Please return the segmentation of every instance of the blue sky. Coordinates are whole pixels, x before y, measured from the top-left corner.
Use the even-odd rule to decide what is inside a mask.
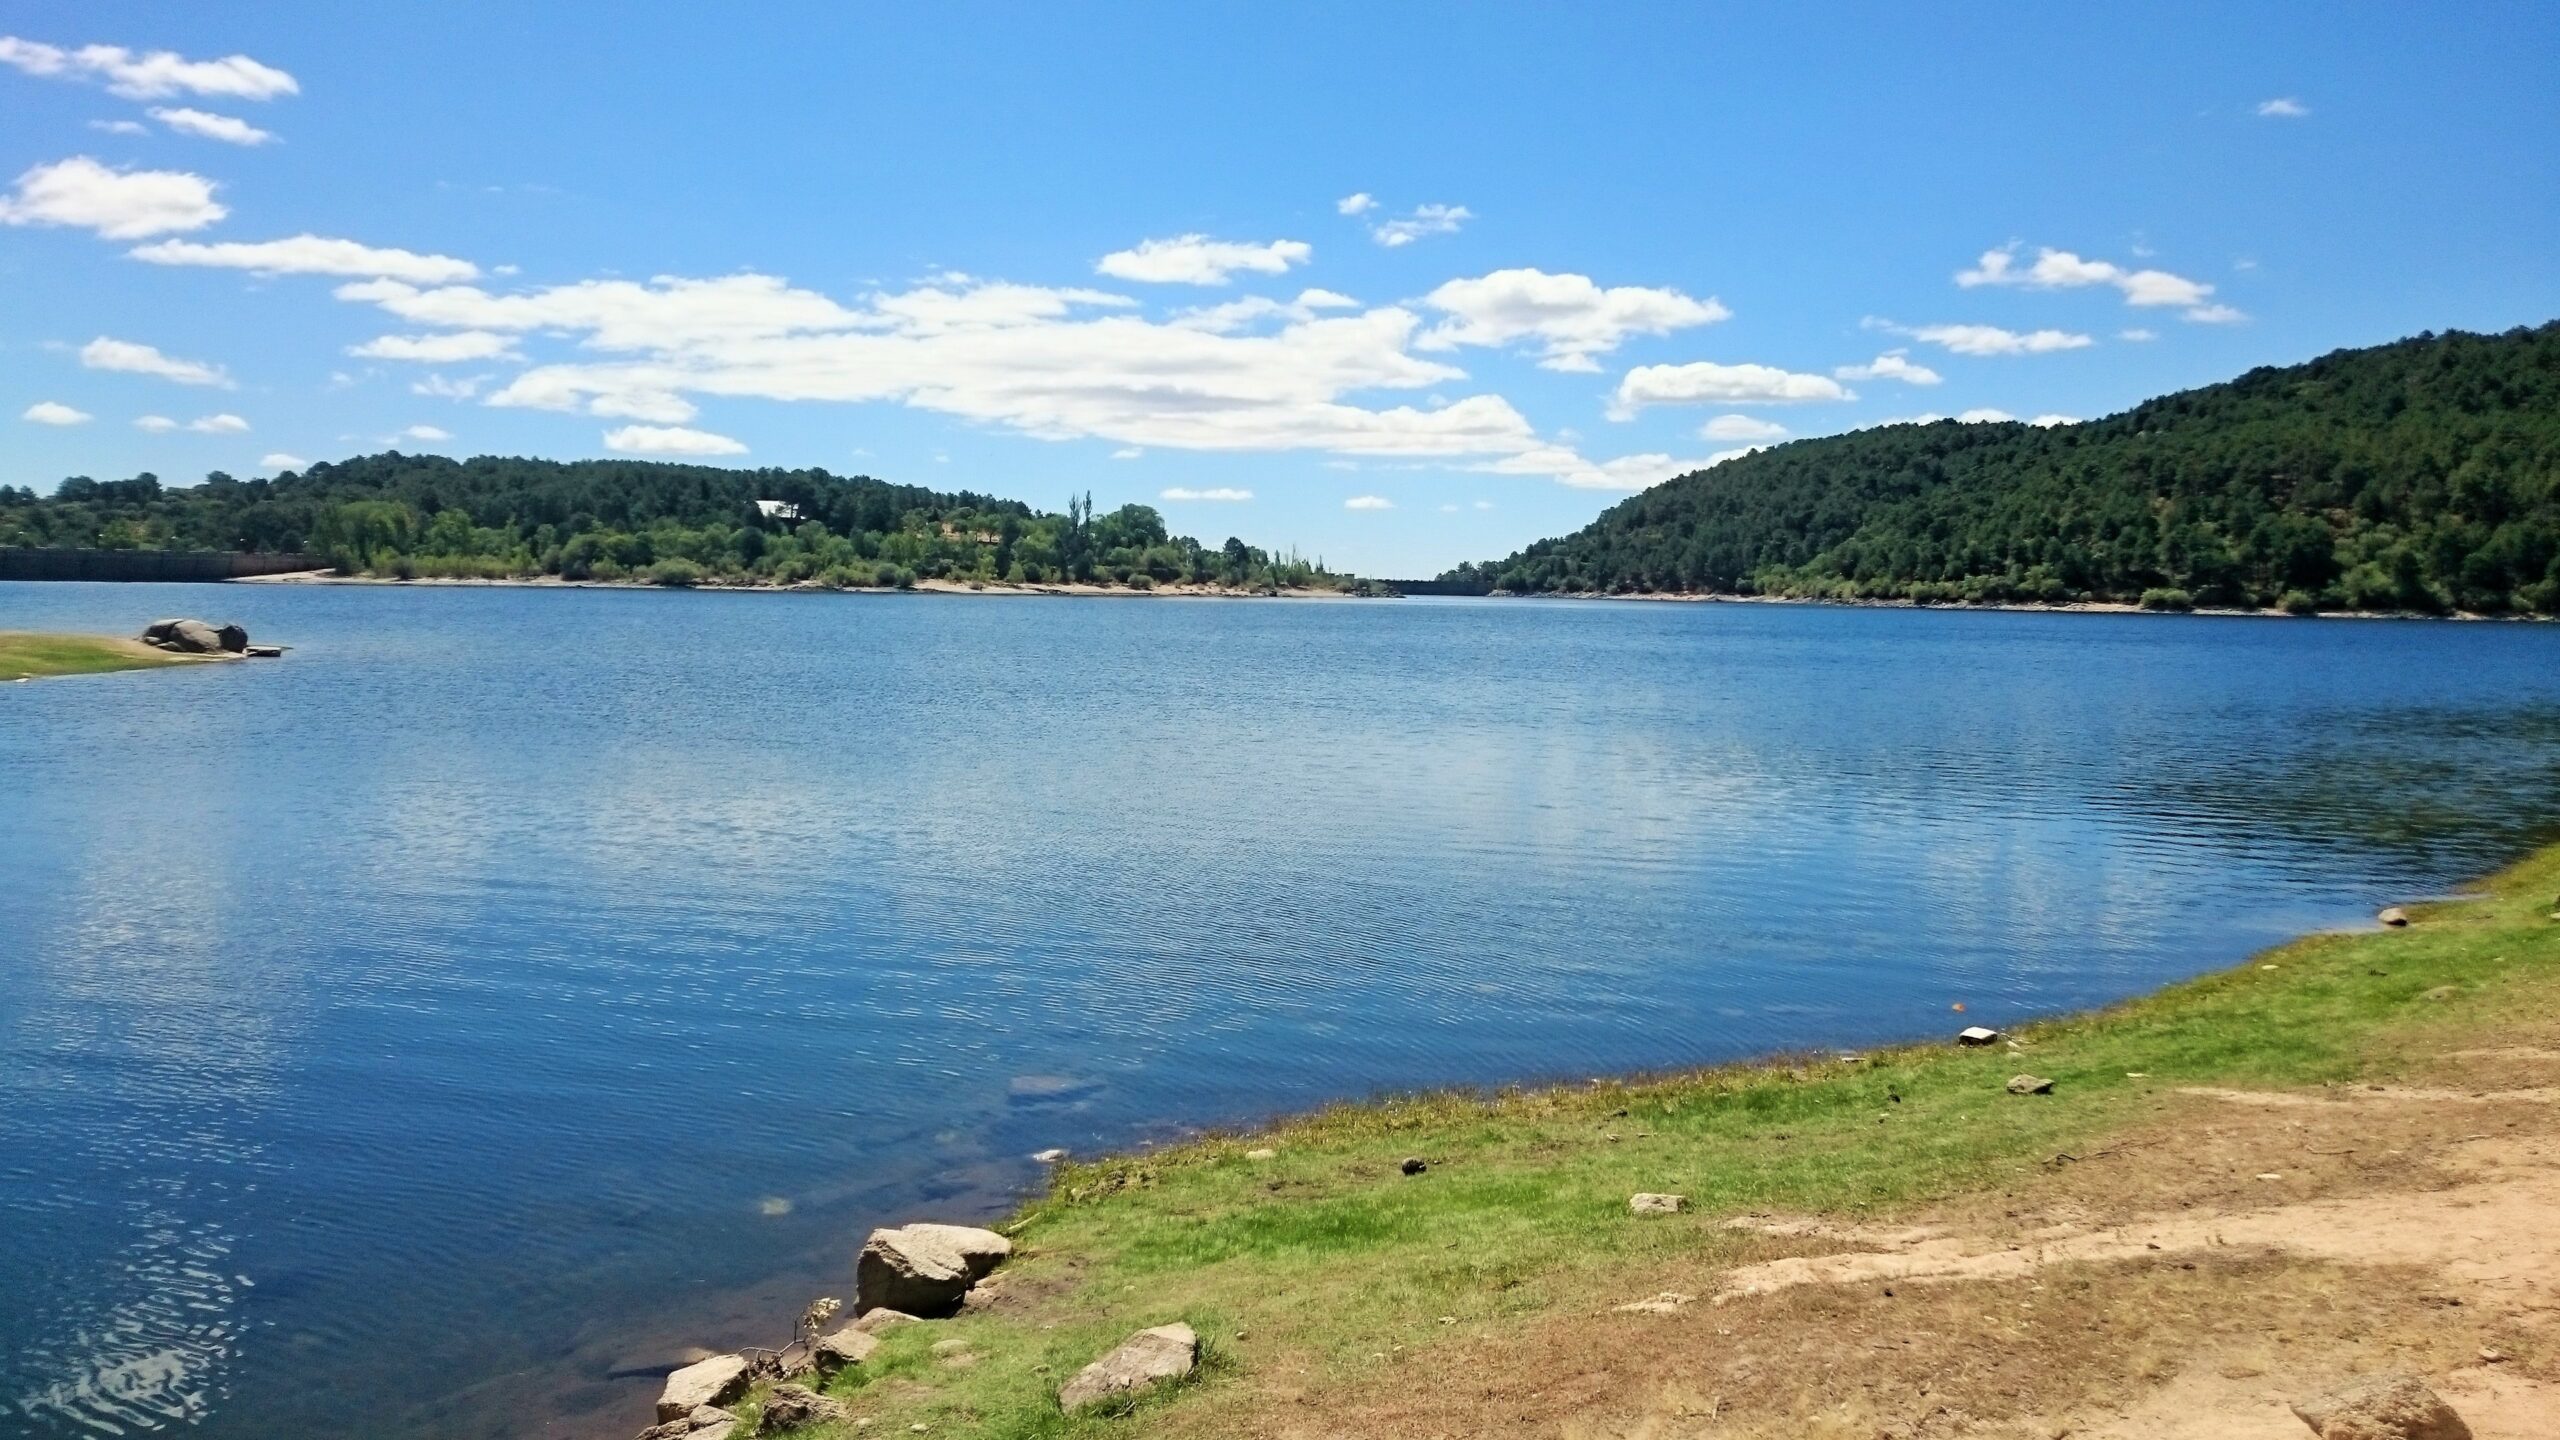
[[[721,464],[811,466],[1062,505],[1071,492],[1158,504],[1178,531],[1297,547],[1366,574],[1423,574],[1573,528],[1635,488],[1753,444],[1921,415],[2099,416],[2156,393],[2431,328],[2498,329],[2560,315],[2560,10],[2546,5],[2156,6],[844,5],[1,4],[0,407],[11,484],[152,471],[174,483],[380,449],[550,455],[699,454]]]

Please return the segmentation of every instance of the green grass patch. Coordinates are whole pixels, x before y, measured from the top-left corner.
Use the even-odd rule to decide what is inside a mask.
[[[0,683],[27,678],[99,673],[197,662],[205,658],[168,653],[129,639],[101,636],[0,631]]]
[[[1266,1368],[1311,1391],[1401,1362],[1451,1336],[1640,1296],[1655,1273],[1711,1265],[1751,1243],[1721,1222],[1755,1211],[1871,1216],[2003,1184],[2156,1112],[2162,1090],[2181,1085],[2286,1086],[2391,1078],[2444,1027],[2491,1023],[2522,998],[2560,995],[2560,846],[2488,882],[2476,898],[2419,908],[2411,929],[2304,938],[2224,971],[2122,1005],[2013,1031],[2023,1050],[1915,1044],[1850,1060],[1776,1061],[1660,1077],[1494,1094],[1440,1093],[1343,1107],[1153,1153],[1063,1167],[1049,1193],[1005,1226],[1019,1244],[990,1313],[892,1330],[878,1355],[834,1386],[881,1434],[924,1423],[938,1436],[1061,1437],[1198,1428],[1187,1407],[1214,1405],[1236,1378]],[[1194,1325],[1215,1356],[1196,1383],[1125,1416],[1064,1418],[1053,1405],[1058,1384],[1135,1330],[1179,1319]],[[1637,1190],[1687,1194],[1691,1214],[1639,1220],[1625,1206]],[[2009,1096],[2004,1083],[2023,1070],[2056,1080],[2053,1096]],[[930,1347],[964,1338],[975,1361],[956,1365]],[[1406,1155],[1427,1161],[1423,1175],[1400,1173]]]

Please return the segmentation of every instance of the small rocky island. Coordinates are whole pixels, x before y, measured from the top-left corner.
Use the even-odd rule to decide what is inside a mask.
[[[145,644],[175,654],[268,658],[281,657],[284,647],[267,644],[251,644],[246,628],[234,622],[215,624],[192,618],[174,618],[155,621],[146,626],[139,638]]]
[[[234,660],[243,658],[281,656],[286,646],[252,643],[245,627],[234,623],[217,624],[195,619],[169,619],[151,622],[138,637],[0,630],[0,683]]]

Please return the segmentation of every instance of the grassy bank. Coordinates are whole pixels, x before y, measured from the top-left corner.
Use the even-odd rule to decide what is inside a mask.
[[[136,640],[106,636],[0,631],[0,682],[41,677],[88,674],[201,662],[218,657],[180,655],[162,651]]]
[[[1779,1062],[1497,1095],[1445,1094],[1335,1108],[1247,1134],[1208,1138],[1157,1153],[1071,1165],[1009,1225],[1019,1253],[959,1319],[890,1330],[881,1352],[833,1386],[878,1435],[922,1424],[939,1436],[1442,1434],[1434,1428],[1343,1424],[1341,1407],[1436,1384],[1531,1335],[1608,1331],[1612,1306],[1770,1253],[1768,1237],[1727,1226],[1733,1216],[1779,1212],[1859,1224],[2031,1185],[2119,1146],[2192,1087],[2281,1088],[2391,1079],[2426,1061],[2446,1033],[2474,1034],[2522,1014],[2560,1015],[2560,845],[2483,884],[2476,898],[2419,908],[2410,929],[2307,937],[2241,965],[2096,1014],[2029,1026],[1988,1050],[1933,1044],[1802,1063]],[[1058,1383],[1138,1327],[1187,1320],[1207,1341],[1200,1378],[1121,1417],[1064,1419],[1052,1403]],[[1626,1206],[1639,1190],[1686,1194],[1690,1214],[1640,1220]],[[2052,1096],[2013,1096],[2004,1082],[2024,1070],[2056,1081]],[[812,1277],[811,1291],[849,1294],[849,1274]],[[932,1350],[965,1340],[971,1361]],[[1659,1343],[1656,1330],[1609,1343]]]

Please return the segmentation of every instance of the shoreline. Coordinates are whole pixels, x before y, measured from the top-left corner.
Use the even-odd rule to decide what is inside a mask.
[[[2169,618],[2395,621],[2544,624],[2560,623],[2560,617],[2511,613],[2327,610],[2304,614],[2273,607],[2255,608],[2197,606],[2186,610],[2147,609],[2135,603],[2111,601],[2037,602],[1922,602],[1906,599],[1863,599],[1700,592],[1491,592],[1478,596],[1364,596],[1331,589],[1293,588],[1266,592],[1218,586],[1164,585],[1146,589],[1079,582],[1051,584],[973,583],[940,579],[918,580],[912,587],[825,587],[807,581],[786,585],[708,581],[690,586],[662,586],[639,580],[566,580],[554,575],[495,578],[345,576],[326,570],[240,577],[219,583],[249,585],[628,590],[686,590],[723,593],[881,595],[908,593],[969,596],[1337,600],[1443,598],[1539,602],[1551,601],[1758,605],[1977,613],[2129,615]]]
[[[128,637],[73,633],[0,630],[0,684],[239,660],[241,656],[225,653],[182,653],[164,650]]]
[[[2021,601],[1981,602],[1923,602],[1899,598],[1857,599],[1708,592],[1611,593],[1586,591],[1529,593],[1496,591],[1479,598],[1513,600],[1620,601],[1703,604],[1730,604],[1966,612],[2136,615],[2162,617],[2286,619],[2413,620],[2482,622],[2555,623],[2560,617],[2509,613],[2337,610],[2298,613],[2275,607],[2253,608],[2196,606],[2183,610],[2148,609],[2131,602],[2103,601],[2043,602]]]
[[[827,1385],[866,1422],[995,1436],[1050,1434],[1056,1383],[1135,1327],[1180,1318],[1212,1336],[1210,1379],[1140,1411],[1139,1435],[1270,1433],[1242,1419],[1277,1414],[1359,1434],[1344,1414],[1443,1414],[1411,1390],[1466,1401],[1392,1357],[1527,1347],[1594,1331],[1620,1365],[1703,1294],[1777,1250],[1824,1252],[1872,1233],[1873,1217],[1984,1212],[2087,1172],[2100,1185],[2121,1183],[2101,1161],[2193,1132],[2191,1110],[2247,1098],[2280,1144],[2296,1145],[2295,1086],[2363,1082],[2424,1068],[2444,1047],[2432,1025],[2474,1046],[2501,1040],[2518,1012],[2560,1014],[2560,841],[2548,841],[2444,898],[2406,902],[2407,921],[2305,933],[2219,968],[2096,1008],[2028,1020],[1975,1049],[1940,1038],[1845,1053],[1777,1053],[1704,1067],[1525,1087],[1443,1089],[1358,1100],[1053,1167],[1047,1185],[992,1223],[1016,1253],[952,1318],[887,1331],[880,1355]],[[2255,1203],[2302,1158],[2243,1161],[2219,1203]],[[2221,1181],[2168,1152],[2137,1190]],[[1677,1190],[1671,1211],[1630,1219],[1628,1194]],[[2442,1093],[2449,1124],[2478,1129],[2480,1112],[2454,1089]],[[2244,1270],[2219,1279],[2247,1301],[2265,1281]],[[2058,1093],[2022,1099],[2013,1071]],[[2342,1185],[2373,1168],[2350,1161],[2330,1165]],[[986,1364],[953,1369],[945,1354],[983,1351]],[[2191,1263],[2161,1272],[2168,1284],[2195,1285]],[[1486,1264],[1510,1279],[1488,1292],[1474,1278]],[[2051,1382],[2070,1397],[2076,1355]],[[751,1429],[762,1386],[737,1407]],[[2204,1353],[2173,1327],[2162,1344]]]
[[[1051,584],[974,583],[939,579],[920,579],[909,587],[829,587],[806,581],[790,584],[704,582],[685,586],[666,586],[638,580],[570,580],[551,575],[497,578],[459,577],[421,577],[409,579],[369,575],[344,575],[324,570],[241,577],[220,583],[249,585],[622,590],[773,594],[888,595],[921,593],[1010,597],[1064,596],[1165,598],[1260,599],[1372,599],[1329,589],[1289,588],[1266,592],[1219,586],[1163,585],[1146,589],[1080,582]]]

